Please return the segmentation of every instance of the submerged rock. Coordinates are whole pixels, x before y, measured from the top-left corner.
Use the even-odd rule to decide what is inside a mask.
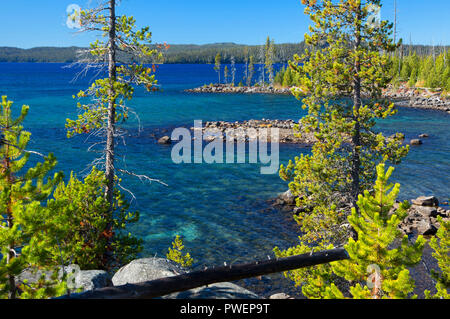
[[[421,145],[423,144],[422,140],[418,139],[412,139],[410,142],[411,145]]]
[[[171,144],[171,142],[172,142],[170,137],[168,136],[164,136],[159,139],[158,140],[158,144],[162,144],[164,145]]]

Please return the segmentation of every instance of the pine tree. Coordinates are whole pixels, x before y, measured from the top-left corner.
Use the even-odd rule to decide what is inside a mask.
[[[224,78],[225,84],[228,84],[229,71],[227,66],[225,66],[224,69]]]
[[[306,274],[310,279],[304,283],[302,290],[304,295],[310,298],[336,298],[340,299],[350,296],[357,299],[369,299],[390,298],[394,299],[411,297],[414,287],[414,283],[407,268],[416,265],[421,259],[423,248],[426,242],[423,237],[419,236],[414,244],[410,243],[407,236],[402,237],[398,226],[407,215],[407,211],[410,206],[408,202],[403,202],[393,213],[393,206],[400,190],[400,185],[389,184],[388,180],[394,170],[391,166],[386,173],[384,164],[378,164],[377,169],[377,179],[371,192],[365,190],[364,195],[359,195],[357,204],[359,208],[358,212],[354,207],[352,213],[348,218],[348,222],[357,232],[357,240],[350,238],[348,243],[344,246],[350,256],[349,260],[336,262],[326,265],[312,267],[308,274],[302,273],[299,277],[304,279]],[[277,256],[287,256],[299,253],[299,251],[292,251],[282,252],[276,250]],[[338,287],[337,282],[352,283],[346,291]],[[289,276],[294,280],[298,278],[298,271],[292,271]],[[308,251],[304,247],[303,252]]]
[[[343,244],[355,232],[348,225],[347,219],[352,207],[358,210],[357,202],[358,196],[366,189],[370,189],[376,178],[376,165],[381,162],[389,161],[396,164],[407,154],[409,148],[402,146],[402,133],[387,137],[375,130],[376,121],[395,114],[394,104],[382,98],[382,89],[386,87],[391,79],[388,73],[390,69],[389,57],[380,53],[381,49],[390,52],[395,48],[389,36],[392,25],[383,20],[377,27],[367,23],[370,13],[369,8],[375,5],[380,5],[380,1],[343,0],[336,2],[302,0],[306,6],[305,13],[311,16],[314,25],[310,27],[310,34],[305,35],[305,41],[313,49],[307,49],[301,57],[295,55],[295,62],[290,62],[291,68],[299,74],[297,86],[292,90],[297,99],[302,100],[303,107],[308,113],[294,129],[300,135],[304,132],[314,132],[315,141],[310,154],[302,154],[286,166],[282,165],[280,169],[280,177],[289,182],[290,191],[297,197],[297,206],[303,209],[294,217],[302,229],[301,244],[295,249],[300,250],[307,249],[309,244],[324,247]],[[298,277],[299,282],[307,279]]]
[[[165,45],[150,45],[152,35],[148,27],[137,29],[135,18],[116,14],[117,0],[108,0],[95,9],[81,11],[80,16],[81,31],[90,31],[102,30],[102,40],[97,40],[87,49],[80,52],[80,62],[86,63],[87,67],[105,67],[108,71],[107,78],[97,79],[86,91],[80,91],[77,96],[83,101],[76,104],[81,111],[76,120],[67,119],[68,138],[78,134],[93,134],[107,139],[96,143],[101,149],[103,156],[100,160],[104,163],[106,181],[104,197],[109,204],[111,217],[114,213],[115,189],[118,180],[117,175],[120,173],[136,175],[125,170],[119,169],[116,164],[116,149],[117,139],[124,134],[119,125],[128,120],[130,112],[127,102],[133,98],[135,86],[143,86],[148,91],[157,90],[157,81],[155,77],[156,64],[143,64],[144,62],[151,63],[161,61],[162,57],[161,49],[169,47]],[[103,231],[109,231],[113,225],[109,223]],[[126,63],[130,59],[141,63]],[[155,181],[157,180],[144,176],[146,180]],[[114,218],[108,218],[112,223]],[[91,98],[87,102],[85,98]]]
[[[351,238],[345,247],[351,259],[333,264],[333,272],[349,281],[359,283],[349,288],[353,298],[380,298],[403,299],[409,297],[414,288],[414,283],[407,268],[415,265],[421,260],[423,248],[427,241],[420,235],[414,244],[410,244],[409,240],[406,235],[402,237],[398,226],[406,217],[410,204],[406,201],[401,203],[396,211],[391,212],[400,190],[400,184],[389,184],[388,180],[395,168],[391,167],[385,172],[385,164],[380,164],[377,168],[378,177],[373,189],[373,194],[366,190],[358,199],[359,214],[354,208],[348,219],[350,224],[356,231],[358,235],[357,241]],[[329,297],[337,297],[341,294],[334,294],[336,286],[331,284],[327,293],[330,293]],[[367,286],[362,286],[359,282],[374,280]],[[401,239],[400,244],[396,243],[396,239]],[[375,272],[368,275],[368,270]]]
[[[68,119],[66,125],[68,132],[68,137],[78,134],[91,133],[95,131],[104,131],[106,142],[103,150],[107,184],[105,190],[105,197],[113,207],[114,190],[116,178],[116,138],[121,135],[118,125],[128,119],[130,110],[126,105],[126,101],[131,100],[134,93],[134,85],[142,85],[149,91],[156,90],[157,81],[154,74],[156,65],[149,66],[135,63],[130,64],[123,61],[119,57],[125,57],[129,59],[149,62],[160,61],[162,57],[160,50],[162,46],[150,46],[152,35],[148,27],[136,29],[136,20],[132,17],[116,15],[117,0],[108,0],[98,8],[80,11],[81,32],[101,30],[104,40],[97,40],[91,44],[90,48],[79,52],[81,63],[86,63],[88,67],[99,66],[108,68],[108,77],[95,80],[89,89],[78,93],[78,98],[92,97],[91,103],[77,103],[78,108],[83,111],[76,120]]]
[[[431,295],[430,291],[425,291],[426,298],[441,299],[450,299],[450,295],[449,291],[450,287],[450,221],[446,220],[446,221],[439,215],[438,220],[440,227],[435,237],[430,240],[430,247],[434,250],[433,255],[436,259],[440,268],[440,272],[432,269],[432,275],[436,282],[436,294]]]
[[[29,164],[30,152],[26,150],[31,134],[23,129],[22,124],[29,110],[29,106],[23,105],[20,114],[16,119],[12,118],[12,103],[3,95],[1,104],[0,125],[2,140],[0,151],[0,210],[1,214],[0,233],[0,246],[2,258],[0,262],[0,297],[7,297],[13,299],[20,297],[25,298],[42,298],[58,294],[64,287],[59,284],[42,279],[36,283],[29,283],[17,282],[16,277],[26,268],[33,270],[44,269],[51,270],[47,262],[48,251],[41,238],[46,228],[47,209],[41,205],[41,201],[45,200],[51,193],[54,187],[62,178],[62,173],[56,173],[53,178],[45,178],[57,163],[53,154],[49,154],[42,163],[38,163],[33,167],[26,168]]]
[[[275,49],[274,45],[273,40],[271,40],[269,36],[267,38],[264,50],[265,54],[265,68],[264,72],[267,72],[269,79],[269,83],[273,85],[274,75],[274,68],[273,68],[275,53]]]
[[[172,243],[172,248],[168,248],[168,252],[166,255],[167,259],[171,260],[179,264],[183,267],[187,267],[185,268],[191,267],[194,261],[192,257],[191,257],[189,253],[187,253],[183,255],[184,248],[183,242],[180,236],[178,234]]]
[[[221,67],[221,56],[218,52],[215,58],[215,62],[214,69],[218,74],[218,82],[220,85],[221,81],[220,79]]]
[[[277,72],[274,79],[274,83],[281,86],[283,82],[283,78],[286,71],[286,69],[284,66],[282,69]]]
[[[67,263],[77,264],[82,270],[101,269],[110,271],[118,268],[136,258],[138,253],[142,251],[142,241],[125,230],[128,225],[139,221],[139,212],[128,212],[129,205],[120,192],[115,188],[112,215],[108,202],[103,195],[106,184],[105,174],[94,167],[89,175],[82,182],[72,173],[70,179],[67,183],[61,182],[56,188],[53,194],[53,198],[47,202],[47,206],[53,214],[50,220],[49,234],[46,245],[52,248],[52,259],[57,263],[61,260]]]
[[[284,73],[283,76],[282,86],[285,87],[291,87],[293,83],[292,72],[290,67],[288,67]]]
[[[411,75],[409,79],[408,84],[410,87],[414,87],[415,86],[417,82],[418,70],[417,68],[414,68],[411,73]]]
[[[248,87],[252,85],[252,81],[254,74],[255,70],[254,65],[254,57],[251,55],[249,59],[248,72],[248,76],[246,80],[246,84]]]
[[[389,67],[388,57],[380,54],[379,49],[392,50],[394,46],[388,37],[390,26],[385,20],[376,28],[365,23],[369,15],[368,7],[381,1],[341,1],[337,4],[326,1],[305,1],[307,6],[305,10],[315,22],[311,35],[305,35],[306,42],[313,47],[323,43],[327,43],[315,51],[307,50],[302,57],[295,56],[296,63],[289,63],[295,72],[301,74],[299,86],[293,90],[294,95],[303,102],[303,108],[308,109],[308,115],[303,118],[297,129],[315,133],[316,141],[312,149],[312,155],[303,155],[286,167],[282,166],[279,173],[283,179],[292,180],[289,186],[292,192],[299,197],[299,206],[314,207],[313,212],[309,211],[304,215],[312,222],[317,221],[316,226],[324,222],[321,216],[334,205],[356,207],[357,194],[371,186],[376,177],[375,169],[377,162],[388,160],[398,164],[401,158],[406,155],[409,147],[402,147],[401,134],[386,138],[380,133],[374,133],[375,121],[395,114],[394,104],[381,98],[382,88],[386,87],[390,79],[386,74]],[[361,37],[365,37],[365,44],[361,44]],[[336,96],[343,96],[340,100],[334,101]],[[346,21],[353,21],[348,26]]]

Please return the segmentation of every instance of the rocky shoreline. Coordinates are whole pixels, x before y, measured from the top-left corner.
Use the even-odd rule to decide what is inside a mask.
[[[425,88],[410,88],[405,85],[400,85],[400,88],[395,89],[391,87],[384,91],[383,93],[386,98],[391,99],[399,106],[404,107],[408,107],[424,109],[430,109],[434,110],[443,111],[450,114],[450,99],[443,97],[440,91],[433,92],[429,89]]]
[[[282,88],[270,86],[250,86],[252,87],[244,86],[236,86],[221,84],[211,84],[209,85],[205,85],[201,87],[190,89],[185,90],[185,92],[194,93],[233,93],[256,94],[291,94],[291,88]]]
[[[263,119],[259,120],[251,119],[252,120],[230,122],[224,121],[206,121],[201,128],[202,138],[205,142],[210,142],[217,140],[236,142],[249,142],[259,140],[267,141],[267,143],[276,142],[283,144],[297,144],[306,147],[312,146],[317,141],[313,133],[305,133],[300,126],[299,128],[302,133],[300,137],[294,131],[294,126],[300,124],[291,119],[285,120],[275,120]],[[171,137],[160,133],[168,133],[169,129],[164,129],[149,135],[159,144],[164,145],[168,145],[172,144]],[[418,146],[424,144],[423,139],[429,138],[429,134],[424,133],[410,139],[407,143],[411,145]],[[278,129],[278,135],[272,135],[272,129]],[[200,128],[194,127],[190,127],[190,131],[200,130]]]
[[[450,114],[450,99],[442,97],[441,92],[434,92],[426,88],[410,88],[405,85],[402,85],[398,88],[390,87],[383,92],[383,96],[394,101],[396,105],[403,107],[408,107],[443,111]],[[281,94],[286,95],[291,94],[291,88],[267,86],[255,86],[251,87],[243,86],[234,86],[222,84],[211,84],[200,87],[186,90],[184,92],[195,93],[224,93],[247,94]]]
[[[411,206],[408,211],[408,215],[403,222],[399,225],[399,229],[406,235],[415,235],[434,236],[437,232],[440,226],[438,220],[438,216],[440,216],[446,221],[450,221],[450,210],[440,207],[438,198],[432,196],[422,196],[415,199],[411,200]],[[269,201],[273,207],[281,211],[296,214],[304,212],[306,208],[302,207],[297,207],[295,195],[294,197],[290,190]],[[395,203],[393,212],[398,208],[399,203]]]
[[[263,139],[267,138],[267,142],[274,142],[296,144],[310,145],[313,144],[315,139],[313,134],[309,133],[302,133],[301,137],[296,136],[293,129],[296,124],[294,120],[273,120],[264,119],[260,120],[251,120],[240,122],[213,121],[205,123],[202,128],[203,139],[206,141],[212,141],[218,139],[227,139],[236,142],[249,142],[249,141],[262,138]],[[272,135],[272,129],[278,129],[278,137]],[[191,127],[191,131],[197,128]]]

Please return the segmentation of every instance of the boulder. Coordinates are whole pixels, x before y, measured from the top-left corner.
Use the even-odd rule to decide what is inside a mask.
[[[92,290],[112,286],[111,276],[105,271],[101,270],[88,270],[84,271],[81,271],[76,275],[75,280],[75,289],[81,289],[84,291]]]
[[[172,261],[162,258],[144,258],[135,260],[123,267],[112,277],[112,282],[115,286],[124,285],[128,283],[136,283],[154,280],[179,275],[187,272]],[[163,297],[163,299],[255,299],[259,298],[257,295],[233,283],[226,282],[224,283],[218,283],[193,289],[187,291],[174,293]]]
[[[418,139],[412,139],[410,142],[411,145],[421,145],[423,144],[422,140]]]
[[[436,208],[436,207],[421,206],[417,206],[413,205],[412,208],[425,218],[436,217],[438,216],[438,212]]]
[[[174,276],[186,273],[182,268],[175,263],[164,258],[145,258],[134,260],[121,268],[115,273],[112,279],[113,286],[117,286],[124,285],[128,283],[137,283],[154,280],[162,278]]]
[[[260,297],[252,292],[235,284],[228,282],[222,283],[217,283],[197,288],[182,292],[170,294],[161,298],[165,299],[257,299]]]
[[[112,286],[111,277],[106,271],[100,270],[80,270],[76,264],[63,267],[66,274],[73,274],[73,276],[69,276],[67,282],[70,289],[81,289],[82,291],[86,291],[96,289]],[[26,269],[16,278],[20,282],[25,282],[32,284],[37,282],[44,275],[47,280],[50,280],[54,272],[38,270]],[[58,273],[58,278],[63,278],[63,272],[60,266]]]
[[[32,284],[33,284],[39,281],[42,276],[45,276],[46,279],[50,279],[52,276],[53,272],[49,271],[36,270],[28,268],[22,271],[16,278],[17,282],[21,282],[22,283],[26,282]]]
[[[294,299],[292,298],[288,295],[284,293],[278,293],[273,295],[272,295],[268,298],[271,299]]]
[[[427,219],[422,219],[415,225],[418,233],[418,235],[425,235],[423,236],[431,235],[435,235],[437,232],[437,228],[432,224],[431,220]]]
[[[294,195],[292,194],[291,190],[287,190],[286,192],[282,193],[279,197],[283,202],[284,200],[284,204],[289,205],[295,205],[296,203],[296,199]]]
[[[421,196],[416,199],[412,200],[413,205],[422,206],[435,207],[439,206],[439,202],[437,198],[434,196]]]
[[[420,137],[418,138],[427,138],[430,136],[427,134],[422,134],[418,136]]]
[[[158,140],[158,144],[162,144],[164,145],[171,144],[171,142],[172,142],[170,137],[168,136],[164,136],[159,139]]]

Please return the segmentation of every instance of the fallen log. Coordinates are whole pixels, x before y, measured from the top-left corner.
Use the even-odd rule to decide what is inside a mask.
[[[146,282],[105,288],[59,297],[58,299],[146,299],[159,297],[176,292],[184,291],[215,283],[232,281],[292,270],[346,259],[350,258],[344,248],[341,248],[331,250],[265,261],[218,267],[188,273],[176,276],[164,278]]]

